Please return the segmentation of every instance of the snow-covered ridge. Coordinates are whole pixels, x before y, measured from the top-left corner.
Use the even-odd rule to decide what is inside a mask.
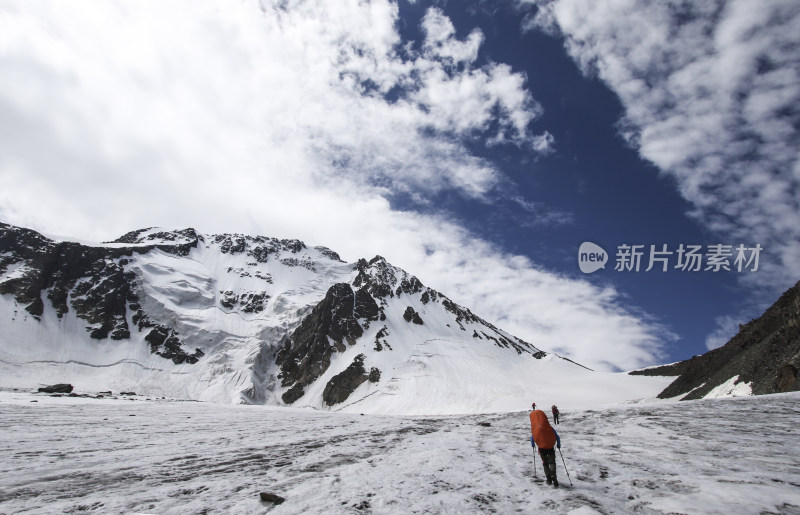
[[[594,373],[510,335],[378,256],[349,264],[327,247],[308,247],[301,241],[235,234],[201,235],[191,228],[175,231],[151,228],[130,232],[115,241],[96,245],[51,240],[33,231],[0,223],[0,368],[5,386],[34,386],[41,383],[69,382],[85,390],[119,390],[221,402],[271,404],[326,409],[396,413],[460,413],[517,409],[556,392],[582,405],[652,395],[663,387],[663,380]]]

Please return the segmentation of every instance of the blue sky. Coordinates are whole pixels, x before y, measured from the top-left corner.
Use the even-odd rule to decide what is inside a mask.
[[[579,276],[575,252],[582,241],[596,242],[610,253],[610,266],[589,278],[598,285],[609,284],[625,295],[627,301],[664,321],[677,337],[669,347],[669,359],[685,359],[725,340],[717,338],[707,342],[709,335],[720,329],[720,337],[731,336],[737,325],[755,317],[798,277],[787,274],[784,284],[759,284],[757,272],[688,272],[671,269],[678,261],[674,254],[668,273],[657,268],[649,272],[614,272],[614,254],[619,244],[645,245],[645,260],[650,244],[676,251],[681,243],[706,246],[720,244],[751,247],[763,242],[756,233],[748,240],[706,227],[702,221],[688,215],[693,206],[680,194],[677,181],[646,159],[622,137],[617,124],[626,114],[617,94],[597,76],[587,76],[566,51],[563,35],[525,27],[520,18],[536,12],[536,6],[529,9],[500,2],[465,3],[452,1],[441,5],[462,39],[477,26],[486,38],[479,58],[507,63],[527,76],[527,88],[545,110],[537,125],[554,136],[554,152],[535,158],[505,149],[474,146],[475,152],[497,163],[514,191],[527,202],[540,206],[538,213],[527,212],[522,206],[502,201],[495,203],[465,202],[462,196],[446,196],[436,203],[485,238],[561,273]],[[420,4],[400,4],[408,39],[419,39],[419,22],[428,7]],[[768,244],[760,255],[761,263],[780,262],[780,256]],[[720,328],[718,322],[731,316],[737,321]],[[537,214],[546,220],[538,223]]]
[[[156,226],[298,238],[335,249],[348,261],[379,254],[514,334],[599,369],[619,370],[683,359],[725,342],[740,324],[756,317],[800,276],[800,8],[795,1],[682,3],[609,0],[531,0],[440,2],[313,0],[174,1],[151,4],[112,0],[101,5],[7,2],[0,12],[0,220],[49,233],[96,241],[112,239],[134,228]],[[616,272],[613,266],[618,245],[663,245],[762,245],[758,272]],[[596,242],[611,254],[607,268],[586,276],[578,270],[577,251],[582,241]]]

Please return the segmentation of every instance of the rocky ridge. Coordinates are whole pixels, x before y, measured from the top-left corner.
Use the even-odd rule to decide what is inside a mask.
[[[800,281],[784,293],[761,317],[740,326],[738,334],[723,346],[705,353],[677,363],[630,372],[635,375],[668,376],[678,376],[675,380],[659,394],[660,398],[680,397],[684,400],[699,399],[707,395],[715,388],[738,376],[736,383],[749,383],[754,395],[800,391],[800,307]]]

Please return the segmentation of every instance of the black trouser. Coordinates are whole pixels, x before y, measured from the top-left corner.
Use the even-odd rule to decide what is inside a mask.
[[[547,449],[539,448],[539,453],[543,463],[545,472],[546,479],[549,481],[557,481],[556,474],[556,463],[555,450],[552,448]]]
[[[557,424],[559,423],[559,415],[560,414],[556,413],[552,416],[554,416],[554,423]]]

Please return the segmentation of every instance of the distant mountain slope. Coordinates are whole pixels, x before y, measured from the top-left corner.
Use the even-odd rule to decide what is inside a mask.
[[[641,392],[656,394],[665,381],[596,372],[546,352],[498,328],[378,256],[348,264],[327,247],[307,247],[302,241],[233,234],[203,235],[192,229],[169,231],[153,228],[133,231],[110,243],[92,244],[53,240],[31,230],[0,224],[0,386],[35,386],[42,383],[70,382],[85,390],[132,390],[146,394],[224,402],[298,406],[325,409],[401,413],[459,413],[526,408],[534,397],[541,402],[574,400],[582,405],[626,399]]]
[[[671,398],[681,396],[686,400],[718,395],[738,387],[743,391],[749,390],[756,395],[800,390],[800,292],[800,282],[788,290],[759,318],[741,326],[739,333],[723,346],[691,359],[669,365],[632,372],[631,374],[658,376],[679,376],[658,397]]]

